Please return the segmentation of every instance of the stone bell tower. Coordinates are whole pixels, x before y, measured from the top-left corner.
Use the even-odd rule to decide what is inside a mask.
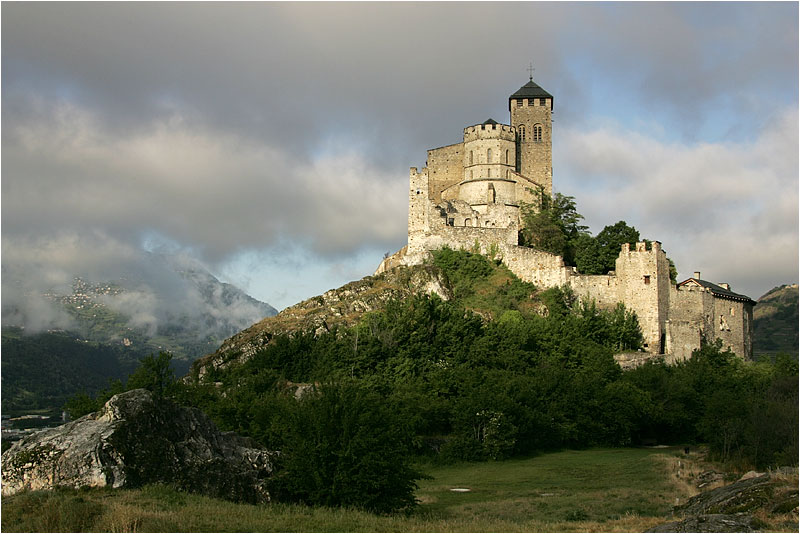
[[[511,124],[517,132],[516,171],[542,187],[547,195],[552,195],[552,126],[553,96],[543,89],[533,81],[531,76],[530,81],[509,97],[509,107]]]

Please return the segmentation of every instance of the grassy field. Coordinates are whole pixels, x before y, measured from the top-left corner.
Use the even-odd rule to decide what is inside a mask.
[[[667,519],[676,498],[683,500],[687,497],[687,487],[676,482],[671,469],[676,452],[668,449],[596,449],[585,451],[564,451],[521,460],[427,468],[430,479],[421,481],[417,495],[421,505],[409,515],[379,516],[356,510],[330,509],[278,504],[259,506],[236,504],[177,492],[161,485],[134,490],[64,490],[56,492],[36,492],[3,499],[2,528],[4,532],[27,531],[102,531],[115,532],[202,531],[371,532],[569,531],[602,532],[642,531]],[[453,492],[454,488],[471,490],[467,492]]]

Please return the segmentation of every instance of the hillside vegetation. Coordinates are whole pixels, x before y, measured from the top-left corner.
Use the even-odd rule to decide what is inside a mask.
[[[578,301],[568,290],[556,288],[540,291],[516,278],[502,266],[482,255],[444,249],[434,253],[431,265],[393,271],[344,286],[288,309],[226,342],[218,353],[199,362],[184,382],[164,382],[166,359],[148,360],[136,387],[148,387],[149,376],[158,391],[204,410],[221,428],[251,437],[267,449],[280,451],[269,493],[279,502],[342,507],[363,507],[380,513],[413,508],[415,484],[424,482],[424,465],[443,465],[456,462],[509,460],[556,450],[655,443],[708,443],[713,458],[739,467],[797,465],[797,362],[781,356],[775,363],[744,361],[715,343],[706,344],[687,361],[670,367],[656,361],[624,373],[612,358],[616,351],[638,349],[642,340],[636,317],[622,306],[606,311]]]
[[[797,357],[798,351],[798,284],[790,284],[774,288],[760,298],[754,308],[754,355],[784,353],[791,354]]]

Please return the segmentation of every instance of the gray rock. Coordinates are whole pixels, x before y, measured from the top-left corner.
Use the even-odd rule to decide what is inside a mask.
[[[756,532],[754,521],[751,516],[744,514],[733,515],[725,514],[701,514],[701,515],[689,517],[683,520],[664,523],[651,528],[645,532],[673,532],[677,533],[692,532]]]
[[[133,487],[153,483],[166,483],[184,490],[232,500],[256,503],[269,500],[266,483],[272,471],[271,460],[274,454],[257,446],[253,441],[230,433],[221,433],[210,419],[199,410],[179,406],[168,400],[157,398],[147,390],[137,389],[116,395],[107,402],[102,410],[56,428],[44,430],[22,439],[2,454],[2,496],[11,495],[23,490],[52,489],[59,486],[78,487]]]
[[[676,507],[676,511],[686,515],[715,514],[732,514],[752,511],[766,504],[770,499],[773,493],[773,489],[770,477],[766,475],[740,480],[732,484],[701,493],[689,499],[686,504]]]

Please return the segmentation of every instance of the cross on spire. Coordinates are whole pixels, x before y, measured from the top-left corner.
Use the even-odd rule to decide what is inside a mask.
[[[529,79],[532,83],[533,79],[533,72],[536,70],[532,67],[532,63],[530,63],[528,69],[527,69],[529,72]]]

